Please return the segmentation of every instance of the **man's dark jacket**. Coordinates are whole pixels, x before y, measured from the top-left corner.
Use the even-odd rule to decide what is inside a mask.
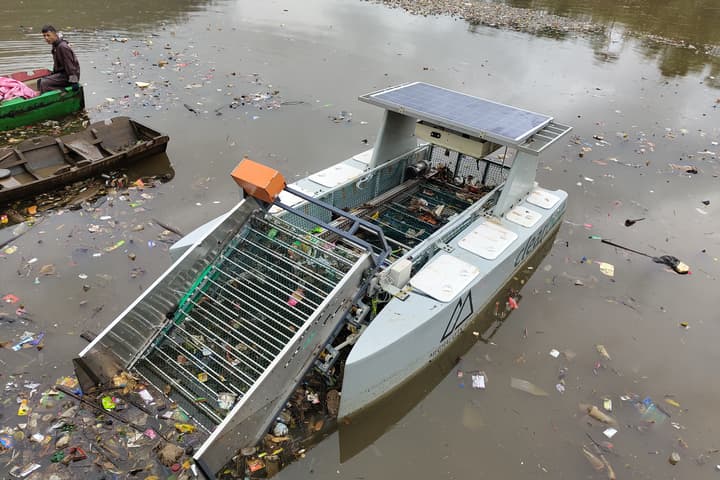
[[[67,76],[67,81],[70,83],[78,83],[80,75],[80,65],[73,51],[65,39],[59,39],[53,43],[52,52],[54,64],[53,69],[53,74],[61,73]]]

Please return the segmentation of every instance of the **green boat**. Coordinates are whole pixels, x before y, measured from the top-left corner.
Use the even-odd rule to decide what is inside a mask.
[[[68,87],[63,90],[54,90],[29,99],[17,98],[0,102],[0,131],[7,130],[51,119],[60,118],[78,111],[84,108],[84,94],[82,86],[76,90]],[[8,76],[34,87],[34,83],[36,79],[51,73],[47,68],[28,72],[17,72]]]

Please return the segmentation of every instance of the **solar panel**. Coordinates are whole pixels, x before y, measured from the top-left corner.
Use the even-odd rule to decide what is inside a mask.
[[[516,144],[526,139],[552,121],[552,117],[483,99],[421,82],[415,82],[369,94],[359,97],[364,101],[391,110],[468,134],[484,138],[500,140],[509,143]]]

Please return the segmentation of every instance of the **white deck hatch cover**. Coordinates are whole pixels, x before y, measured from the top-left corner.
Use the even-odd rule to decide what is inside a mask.
[[[527,201],[532,204],[540,207],[544,209],[551,209],[559,202],[560,198],[546,190],[538,188],[536,188],[527,196]]]
[[[352,157],[354,160],[364,164],[369,165],[372,157],[373,151],[375,149],[370,149],[355,155]]]
[[[363,170],[351,166],[344,163],[339,163],[314,174],[307,178],[312,181],[328,188],[334,188],[362,175],[363,174]]]
[[[410,280],[410,285],[435,299],[442,302],[449,302],[464,290],[480,273],[478,268],[449,254],[441,254],[427,264]]]
[[[495,260],[518,238],[517,234],[497,224],[485,221],[479,225],[459,241],[460,247],[488,260]]]
[[[542,217],[542,214],[538,212],[522,206],[516,206],[504,216],[507,220],[527,228],[533,227]]]
[[[305,200],[287,191],[283,190],[278,196],[279,200],[284,204],[288,206],[293,207],[299,204]],[[290,187],[296,190],[309,196],[314,196],[314,194],[294,184],[291,184]],[[270,213],[274,214],[284,210],[280,207],[275,205],[270,208]]]

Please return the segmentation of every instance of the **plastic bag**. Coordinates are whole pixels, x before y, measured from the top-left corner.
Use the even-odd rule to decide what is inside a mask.
[[[510,384],[512,388],[523,391],[532,395],[539,396],[548,396],[548,393],[532,383],[526,380],[511,377],[511,381]]]

